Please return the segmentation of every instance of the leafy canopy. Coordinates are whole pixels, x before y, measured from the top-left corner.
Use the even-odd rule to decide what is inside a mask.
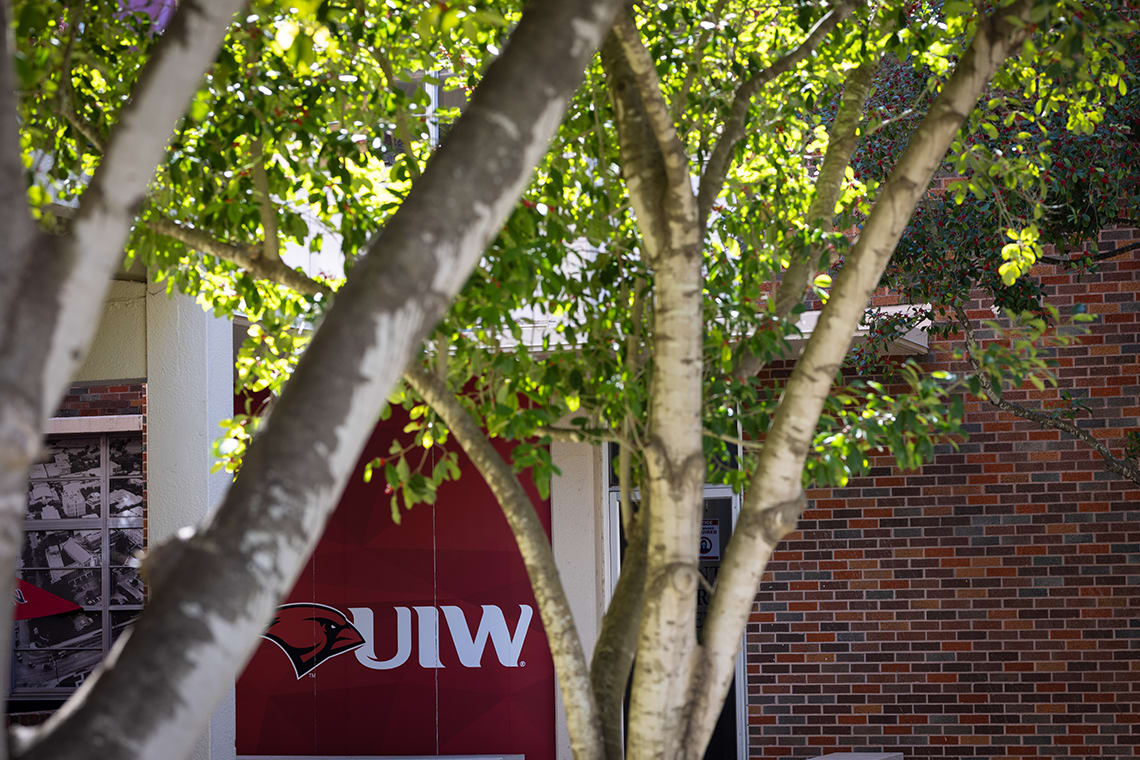
[[[280,4],[257,0],[234,26],[171,144],[127,251],[155,277],[224,315],[241,314],[252,323],[238,363],[240,383],[254,391],[280,389],[335,289],[367,242],[394,212],[516,18],[518,4],[324,0]],[[762,439],[780,395],[778,383],[738,372],[745,355],[765,364],[793,359],[801,307],[781,316],[769,296],[789,261],[809,254],[818,261],[811,299],[821,302],[885,179],[984,11],[970,3],[895,2],[860,6],[814,53],[746,101],[747,124],[704,230],[704,399],[709,478],[742,485],[749,476],[748,443],[738,469],[721,467],[731,446]],[[544,488],[553,466],[546,443],[563,427],[588,440],[644,445],[654,329],[650,309],[656,274],[645,262],[619,154],[611,97],[601,65],[595,60],[531,186],[424,352],[491,436],[519,442],[512,459]],[[871,329],[870,348],[855,354],[854,370],[871,370],[878,344],[921,319],[953,311],[979,285],[1004,309],[1040,312],[1042,291],[1026,273],[1048,242],[1068,252],[1095,238],[1095,231],[1138,208],[1134,28],[1129,16],[1108,4],[1062,2],[1036,8],[1034,40],[1002,70],[956,140],[942,173],[958,179],[919,208],[883,282],[909,302],[933,306]],[[33,181],[29,193],[45,225],[63,225],[162,25],[154,14],[124,12],[117,0],[77,4],[23,0],[15,4],[24,153]],[[634,10],[697,181],[732,115],[738,88],[805,40],[826,9],[807,3],[687,2],[638,5]],[[960,405],[945,403],[966,381],[904,366],[902,394],[866,380],[841,378],[825,412],[805,479],[840,484],[864,466],[870,449],[889,445],[909,467],[930,458],[935,440],[959,431]],[[368,471],[385,473],[394,509],[433,499],[438,484],[457,474],[445,424],[407,388],[390,399],[411,409],[406,437]],[[863,65],[879,66],[874,92],[861,124],[859,149],[843,181],[833,221],[807,218],[840,95],[850,73]],[[264,261],[280,255],[292,267],[314,261],[312,287],[293,288],[253,275],[225,251]],[[1000,373],[1036,378],[1047,369],[1030,344],[1018,343],[990,363]],[[254,419],[241,414],[218,445],[223,464],[236,468]]]

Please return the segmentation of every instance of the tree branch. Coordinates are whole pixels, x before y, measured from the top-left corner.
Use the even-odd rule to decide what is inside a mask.
[[[690,65],[682,85],[674,95],[671,110],[671,117],[674,124],[678,123],[686,107],[689,94],[701,67],[702,57],[702,50],[707,43],[714,27],[702,27],[693,49],[693,60]],[[713,24],[712,19],[719,19],[728,0],[718,0],[715,6],[703,18]]]
[[[863,64],[849,75],[829,136],[828,146],[815,183],[815,192],[806,220],[810,227],[832,231],[836,205],[839,199],[848,166],[859,138],[859,125],[881,60],[877,58]],[[818,246],[811,246],[800,255],[793,257],[775,293],[774,312],[777,318],[785,319],[803,298],[803,294],[816,269],[821,250]],[[754,377],[764,365],[764,359],[748,351],[741,351],[738,365],[734,371],[736,377],[742,379]]]
[[[787,383],[746,495],[738,525],[728,546],[706,622],[704,646],[690,685],[690,698],[694,705],[687,730],[688,740],[701,747],[710,736],[734,673],[734,658],[771,545],[795,527],[796,505],[802,501],[802,472],[826,397],[868,303],[915,207],[943,159],[949,144],[980,96],[993,73],[1029,34],[1028,16],[1033,0],[1017,0],[978,22],[975,36],[889,176],[870,216],[838,277],[816,328]]]
[[[20,276],[27,258],[33,254],[39,232],[28,208],[26,171],[21,157],[18,109],[18,80],[13,64],[14,50],[8,47],[13,40],[10,28],[9,6],[7,0],[0,0],[0,98],[0,219],[4,232],[4,245],[0,246],[0,336],[9,333],[11,329],[7,322],[13,314],[2,304],[12,304],[20,287]]]
[[[164,216],[154,215],[143,221],[144,225],[158,233],[178,241],[200,252],[236,265],[257,278],[276,282],[305,294],[331,295],[333,291],[330,287],[285,264],[279,257],[280,246],[275,212],[270,195],[264,165],[264,146],[259,138],[254,144],[255,161],[252,169],[255,188],[258,197],[262,224],[267,236],[260,244],[240,246],[219,240],[200,230],[184,225]],[[103,142],[93,128],[78,118],[68,98],[62,101],[64,118],[86,137],[96,151],[103,151]],[[57,213],[74,216],[70,207],[55,207]]]
[[[105,141],[96,128],[82,119],[75,109],[71,62],[74,43],[79,31],[83,24],[85,6],[82,2],[69,20],[70,30],[68,41],[64,51],[60,68],[61,78],[59,93],[61,115],[99,153],[103,153]]]
[[[618,475],[619,485],[620,515],[622,527],[628,536],[632,533],[634,518],[631,477],[632,479],[632,451],[630,446],[625,444],[619,444],[618,451]],[[626,419],[623,428],[624,437],[629,437],[630,420]]]
[[[413,181],[418,178],[421,172],[419,161],[412,148],[412,134],[406,111],[400,108],[396,114],[396,125],[397,137],[403,145],[403,152],[406,156],[409,175]],[[390,91],[398,91],[396,75],[390,61],[382,51],[375,47],[371,47],[367,50],[384,74]]]
[[[93,126],[80,118],[75,110],[73,101],[70,96],[65,96],[61,101],[61,116],[78,132],[84,137],[95,151],[102,153],[104,149],[104,141]]]
[[[623,442],[619,444],[619,480],[621,517],[623,528],[627,535],[632,535],[634,517],[632,493],[632,470],[634,427],[634,415],[627,400],[625,413],[622,425]],[[629,378],[640,376],[643,364],[642,347],[642,317],[644,305],[645,285],[644,277],[639,274],[634,278],[630,318],[633,328],[626,337],[625,370]]]
[[[598,441],[621,443],[624,439],[611,431],[602,429],[588,429],[570,428],[555,426],[546,426],[535,429],[535,435],[539,437],[549,437],[553,440],[571,443],[594,443]]]
[[[664,159],[641,100],[634,74],[622,50],[622,46],[616,35],[610,34],[600,50],[605,75],[614,109],[622,173],[628,187],[630,200],[645,249],[646,260],[651,263],[666,244],[666,219],[659,200],[667,184]]]
[[[373,426],[376,411],[462,285],[514,205],[552,137],[590,57],[608,29],[620,0],[550,0],[529,5],[500,57],[489,68],[470,103],[419,180],[359,261],[322,322],[262,431],[249,445],[240,473],[206,526],[192,537],[174,538],[165,572],[179,581],[163,585],[131,630],[120,638],[95,676],[41,729],[22,757],[39,760],[86,756],[94,746],[106,760],[164,757],[191,745],[253,650],[281,597],[292,585],[316,543]],[[222,40],[224,23],[213,33],[169,29],[163,40]],[[202,14],[200,4],[179,4],[178,16]],[[127,200],[142,200],[147,173]],[[105,163],[115,163],[114,144]]]
[[[143,222],[146,226],[158,233],[178,241],[202,253],[231,263],[247,271],[256,278],[273,281],[308,295],[318,294],[331,295],[333,291],[328,285],[314,280],[304,273],[288,266],[279,258],[264,258],[264,243],[240,246],[218,240],[195,228],[189,227],[162,216],[153,216]]]
[[[312,278],[302,271],[288,266],[280,259],[264,259],[263,254],[264,243],[239,245],[218,239],[203,231],[153,212],[141,224],[157,233],[182,243],[200,253],[231,263],[248,272],[255,278],[273,282],[290,288],[302,294],[330,296],[335,292],[328,284]],[[54,213],[62,217],[71,217],[73,209],[69,207],[54,205],[50,207]]]
[[[737,143],[743,138],[752,99],[764,86],[808,57],[837,26],[852,13],[857,3],[852,0],[844,0],[823,16],[808,33],[807,37],[794,49],[778,59],[765,69],[748,79],[737,88],[730,111],[720,138],[713,150],[700,181],[698,200],[701,228],[706,226],[709,214],[724,185]]]
[[[576,758],[602,758],[604,751],[598,708],[590,684],[590,675],[572,613],[562,585],[549,540],[529,498],[508,463],[502,458],[477,422],[442,381],[413,360],[405,371],[404,380],[441,418],[482,476],[498,502],[515,538],[534,593],[551,651],[566,711],[572,749]]]
[[[661,154],[671,195],[679,192],[678,188],[684,187],[684,194],[692,196],[688,171],[688,157],[675,129],[668,106],[657,78],[656,68],[629,13],[621,13],[615,22],[613,32],[620,42],[622,51],[630,68],[646,119]]]
[[[1092,434],[1073,423],[1055,416],[1044,411],[1008,401],[994,388],[991,377],[981,369],[978,357],[979,347],[975,339],[972,326],[963,308],[959,305],[955,309],[958,322],[964,333],[968,359],[988,401],[994,406],[1016,416],[1036,423],[1045,428],[1057,430],[1082,441],[1094,449],[1103,460],[1107,469],[1135,483],[1140,485],[1140,468],[1134,463],[1114,455],[1106,445]]]
[[[648,503],[645,499],[626,536],[627,542],[616,587],[604,616],[590,666],[591,684],[595,701],[598,706],[605,746],[605,755],[608,760],[620,760],[623,756],[623,703],[635,655],[644,603],[644,593],[647,567]]]
[[[1040,256],[1037,262],[1073,268],[1077,268],[1089,262],[1100,262],[1135,250],[1140,249],[1140,240],[1127,245],[1108,251],[1101,251],[1095,254],[1079,256],[1075,258],[1048,256]]]
[[[266,168],[265,145],[260,137],[253,141],[252,148],[254,160],[251,170],[255,194],[259,205],[259,213],[264,235],[261,250],[261,257],[264,261],[280,263],[280,247],[276,214],[276,210],[271,196]]]
[[[880,120],[867,127],[864,131],[863,136],[869,137],[889,125],[895,123],[909,119],[915,118],[919,118],[925,114],[914,107],[908,108],[894,116]]]

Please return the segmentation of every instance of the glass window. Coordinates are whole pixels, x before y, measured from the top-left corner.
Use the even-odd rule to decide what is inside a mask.
[[[33,466],[29,481],[24,543],[18,576],[28,583],[79,605],[81,610],[15,622],[11,694],[12,699],[39,699],[68,696],[90,674],[118,635],[140,612],[145,596],[136,555],[144,546],[145,482],[143,478],[143,441],[139,434],[108,434],[48,440],[42,459]]]

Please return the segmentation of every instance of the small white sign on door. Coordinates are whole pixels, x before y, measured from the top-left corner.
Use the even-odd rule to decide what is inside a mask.
[[[719,519],[702,519],[699,557],[700,561],[720,561],[720,532]]]

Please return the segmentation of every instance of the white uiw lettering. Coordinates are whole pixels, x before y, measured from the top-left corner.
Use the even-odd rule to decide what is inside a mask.
[[[439,611],[441,610],[461,665],[470,668],[480,668],[487,641],[490,639],[499,663],[506,667],[518,667],[521,653],[533,614],[532,606],[519,604],[520,616],[514,632],[510,631],[502,610],[497,605],[482,605],[482,614],[474,636],[462,610],[458,606],[446,605],[438,609],[430,606],[396,607],[396,652],[391,658],[381,659],[376,655],[376,634],[373,609],[363,607],[349,608],[353,624],[364,639],[364,644],[354,652],[359,662],[370,669],[385,670],[393,669],[407,663],[411,653],[412,629],[412,609],[416,614],[420,666],[426,668],[442,668],[439,647]]]

